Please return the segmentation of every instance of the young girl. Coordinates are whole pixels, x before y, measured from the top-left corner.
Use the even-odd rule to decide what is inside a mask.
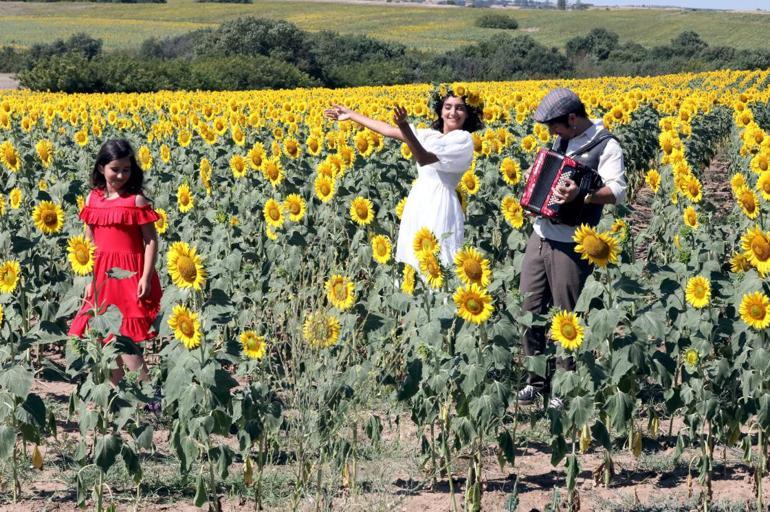
[[[156,334],[150,330],[159,310],[162,293],[155,267],[158,250],[157,234],[154,223],[159,217],[143,194],[143,174],[135,159],[134,152],[128,141],[120,139],[106,141],[97,154],[91,177],[91,190],[79,215],[86,225],[86,237],[95,243],[94,279],[87,287],[84,305],[73,320],[69,331],[69,335],[82,336],[87,328],[96,297],[100,310],[116,305],[123,316],[119,333],[138,343],[152,339]],[[119,369],[113,373],[112,380],[116,384],[124,376],[123,367],[140,371],[140,381],[148,378],[147,367],[141,354],[137,355],[123,354],[118,358]],[[115,267],[135,273],[130,277],[123,279],[109,278],[107,272]]]
[[[406,110],[398,105],[394,109],[394,126],[382,121],[375,120],[340,105],[335,105],[324,112],[325,117],[339,121],[351,120],[385,136],[406,142],[417,164],[418,178],[414,183],[405,203],[396,246],[396,260],[410,265],[416,269],[420,268],[413,246],[414,237],[421,228],[428,227],[441,243],[440,260],[445,265],[453,264],[455,253],[463,246],[464,216],[456,190],[463,174],[472,164],[474,147],[470,133],[482,127],[480,106],[473,108],[466,104],[465,96],[456,96],[449,92],[445,95],[433,94],[433,107],[438,117],[430,129],[417,129],[408,123]]]

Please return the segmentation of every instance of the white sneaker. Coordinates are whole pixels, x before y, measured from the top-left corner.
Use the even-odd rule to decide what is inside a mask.
[[[551,397],[548,404],[548,408],[553,409],[559,411],[563,409],[564,405],[563,400],[558,397],[554,396],[551,396]]]
[[[530,405],[535,402],[537,398],[540,394],[532,385],[527,385],[517,392],[517,398],[519,405]]]

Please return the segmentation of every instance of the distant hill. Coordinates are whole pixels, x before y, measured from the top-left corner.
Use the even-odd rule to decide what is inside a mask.
[[[216,26],[224,20],[246,15],[260,16],[287,20],[306,30],[333,30],[343,33],[362,34],[388,41],[396,41],[425,51],[442,51],[492,37],[500,31],[475,27],[474,19],[491,10],[482,8],[416,6],[410,3],[298,1],[256,1],[251,4],[199,3],[189,0],[169,0],[164,4],[130,4],[67,2],[0,2],[0,45],[26,46],[68,36],[77,32],[85,32],[102,39],[106,49],[138,47],[145,38],[175,35],[199,28]],[[737,48],[764,48],[770,31],[770,14],[698,10],[594,8],[582,11],[565,11],[534,9],[506,9],[519,23],[518,33],[529,34],[543,44],[560,47],[569,39],[597,27],[603,27],[619,34],[622,41],[631,40],[648,47],[666,43],[684,30],[695,30],[711,46],[727,45]]]

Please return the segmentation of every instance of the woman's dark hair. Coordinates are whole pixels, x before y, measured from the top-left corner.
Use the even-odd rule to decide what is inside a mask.
[[[471,107],[463,96],[462,98],[466,107],[467,117],[463,125],[462,129],[470,133],[480,130],[484,125],[482,120],[483,110],[479,107]],[[433,103],[433,108],[438,118],[432,123],[431,127],[435,130],[443,132],[444,122],[442,116],[442,109],[447,98],[455,96],[450,94],[442,98],[436,98]]]
[[[100,170],[104,166],[113,161],[128,157],[130,161],[131,170],[129,178],[121,192],[132,194],[144,194],[143,187],[144,178],[142,168],[138,165],[133,149],[128,141],[124,139],[113,139],[104,142],[97,154],[96,159],[91,175],[91,184],[92,188],[102,190],[106,189],[106,181],[104,176]]]

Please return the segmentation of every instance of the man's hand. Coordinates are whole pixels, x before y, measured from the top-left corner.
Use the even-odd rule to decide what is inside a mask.
[[[579,189],[575,182],[568,178],[563,185],[558,187],[555,189],[552,197],[555,203],[560,204],[568,203],[574,201],[578,194]]]

